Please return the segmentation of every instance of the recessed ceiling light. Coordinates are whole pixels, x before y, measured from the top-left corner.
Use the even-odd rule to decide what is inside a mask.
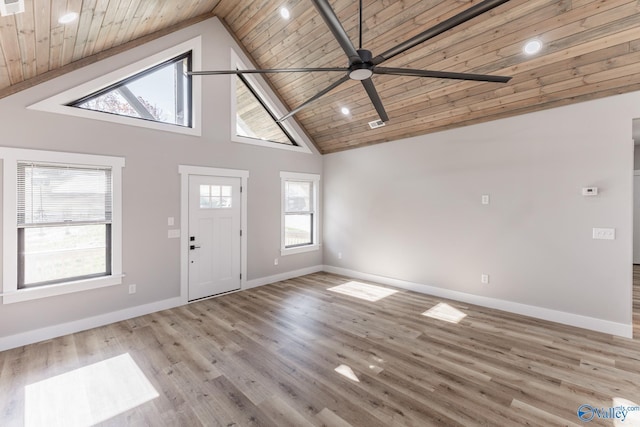
[[[537,53],[541,50],[543,45],[541,41],[537,39],[533,39],[526,42],[523,48],[523,52],[528,55],[532,55]]]
[[[67,24],[72,22],[76,20],[78,16],[78,14],[74,12],[70,12],[63,15],[59,18],[58,22],[61,24]]]
[[[285,19],[289,19],[290,17],[290,12],[286,7],[282,7],[280,10],[280,13],[281,17]]]
[[[25,4],[24,0],[0,0],[0,16],[8,16],[25,12]]]
[[[342,114],[347,115],[351,112],[350,111],[347,107],[342,107],[341,110]]]

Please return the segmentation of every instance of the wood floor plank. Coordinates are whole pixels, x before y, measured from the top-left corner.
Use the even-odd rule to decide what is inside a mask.
[[[397,289],[390,295],[373,302],[329,289],[352,282],[351,278],[324,273],[317,273],[203,301],[0,353],[0,426],[24,426],[26,401],[25,390],[29,385],[128,353],[159,396],[101,422],[103,426],[144,425],[221,425],[376,427],[380,426],[581,425],[576,412],[582,403],[603,409],[623,402],[640,403],[640,335],[637,329],[632,340]],[[441,303],[466,315],[456,323],[422,315]],[[640,266],[634,268],[634,323],[640,325]],[[589,425],[613,426],[613,420],[594,419]],[[392,288],[370,283],[384,292]]]
[[[321,419],[323,426],[342,427],[353,427],[353,426],[341,418],[329,409],[325,408],[320,412],[319,412],[317,416],[320,421]]]

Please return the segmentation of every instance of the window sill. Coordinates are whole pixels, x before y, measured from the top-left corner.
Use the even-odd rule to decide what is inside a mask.
[[[297,247],[281,249],[281,256],[293,255],[294,254],[309,252],[313,251],[317,251],[321,248],[319,244],[313,244],[311,245],[301,246]]]
[[[31,288],[21,289],[8,292],[3,294],[3,304],[8,304],[38,299],[71,293],[121,284],[123,275],[113,275],[96,278],[62,283]]]

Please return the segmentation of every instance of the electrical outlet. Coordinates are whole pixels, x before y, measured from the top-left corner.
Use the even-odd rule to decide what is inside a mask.
[[[338,259],[342,259],[342,252],[339,252],[338,255]]]
[[[484,284],[488,284],[489,282],[489,275],[487,274],[482,274],[481,277],[481,283]]]
[[[274,260],[274,264],[276,267],[279,263],[279,260],[280,259],[276,258]]]
[[[488,195],[482,195],[481,197],[481,201],[482,205],[488,205],[490,202],[490,196]]]
[[[129,287],[129,294],[135,294],[136,292],[136,284],[130,284]]]

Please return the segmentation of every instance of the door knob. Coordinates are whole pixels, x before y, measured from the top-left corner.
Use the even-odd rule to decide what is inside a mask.
[[[192,245],[190,245],[190,250],[192,250],[200,248],[200,246]]]

